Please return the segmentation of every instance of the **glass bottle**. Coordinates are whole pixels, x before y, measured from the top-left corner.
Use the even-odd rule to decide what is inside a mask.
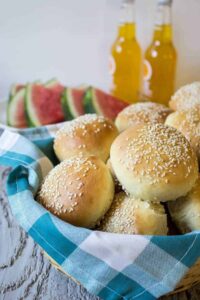
[[[175,48],[173,44],[173,38],[171,16],[171,12],[172,0],[158,0],[156,20],[152,42],[145,52],[145,56],[143,72],[143,99],[161,103],[167,105],[171,97],[174,92],[175,80],[176,68],[177,56]]]
[[[118,32],[117,37],[111,49],[110,62],[110,72],[112,79],[111,93],[115,96],[124,100],[129,103],[133,103],[139,101],[139,93],[141,86],[142,73],[141,75],[142,57],[141,50],[136,38],[136,27],[134,15],[134,0],[123,0],[121,7],[121,18],[120,23],[118,27]]]

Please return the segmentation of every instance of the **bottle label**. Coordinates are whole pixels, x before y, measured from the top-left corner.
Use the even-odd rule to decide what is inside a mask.
[[[111,55],[109,58],[109,71],[110,75],[113,75],[115,73],[116,69],[116,64],[114,59]]]
[[[152,68],[150,63],[148,62],[150,61],[144,60],[143,73],[143,92],[146,96],[150,97],[152,96],[152,92],[150,88],[150,80],[152,76]]]
[[[143,70],[144,74],[144,80],[147,81],[151,79],[152,75],[152,68],[150,63],[148,62],[150,61],[144,60],[144,72]]]

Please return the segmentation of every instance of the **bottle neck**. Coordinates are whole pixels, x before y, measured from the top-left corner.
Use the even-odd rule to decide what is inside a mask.
[[[165,4],[159,3],[157,7],[156,18],[155,26],[154,31],[154,41],[171,42],[173,37],[172,26],[172,18],[171,3],[163,3]]]
[[[127,39],[131,39],[135,38],[136,33],[135,16],[135,3],[134,5],[135,0],[124,0],[122,1],[121,10],[121,15],[118,33],[118,36]]]

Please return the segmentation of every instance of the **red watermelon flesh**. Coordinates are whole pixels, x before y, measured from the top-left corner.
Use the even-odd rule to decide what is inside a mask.
[[[53,91],[58,93],[59,96],[63,93],[64,89],[64,88],[61,84],[57,83],[53,84],[55,85],[50,86],[46,86],[48,89],[53,90]]]
[[[113,120],[115,119],[119,112],[121,112],[124,108],[128,106],[129,104],[107,93],[106,93],[99,89],[93,88],[93,92],[95,97],[95,99],[98,103],[98,105],[101,110],[103,115]]]
[[[71,95],[73,100],[74,107],[75,107],[78,114],[78,115],[82,115],[84,114],[83,99],[86,89],[85,88],[81,89],[77,88],[71,88],[70,91],[71,91]]]
[[[64,87],[59,84],[53,87],[47,88],[41,85],[37,84],[33,86],[32,91],[32,99],[35,110],[38,118],[41,124],[44,125],[51,124],[64,121],[64,115],[62,110],[61,101],[61,97],[64,90]]]
[[[59,83],[58,83],[51,87],[48,87],[49,91],[50,89],[54,95],[54,98],[53,96],[55,103],[55,107],[57,110],[58,118],[62,121],[64,121],[64,113],[63,113],[61,101],[62,95],[64,91],[65,87],[63,86]]]

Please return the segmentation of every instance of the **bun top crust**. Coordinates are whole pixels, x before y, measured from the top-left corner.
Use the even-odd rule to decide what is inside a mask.
[[[199,160],[200,162],[200,111],[197,107],[187,111],[177,111],[169,115],[167,119],[165,124],[169,126],[171,126],[179,130],[187,139],[196,153]]]
[[[74,120],[65,123],[63,127],[57,132],[54,142],[54,149],[56,154],[60,161],[80,154],[87,155],[95,155],[105,161],[108,159],[111,144],[118,134],[118,131],[116,127],[113,122],[103,116],[99,116],[95,114],[87,114],[77,118]]]
[[[172,111],[167,107],[161,104],[150,102],[143,102],[139,103],[133,104],[127,107],[119,113],[116,119],[115,123],[119,131],[122,131],[133,125],[141,123],[164,123],[166,118]]]
[[[189,84],[182,87],[173,95],[169,103],[170,108],[175,111],[178,110],[178,111],[183,110],[187,110],[192,108],[197,107],[200,109],[200,82],[195,82],[190,84]]]
[[[132,196],[128,196],[123,192],[116,194],[110,209],[102,220],[99,229],[108,232],[130,234],[140,234],[163,235],[167,235],[167,219],[164,208],[160,203],[158,204],[148,203],[148,202],[137,199]]]
[[[140,124],[128,129],[118,136],[112,145],[111,150],[111,160],[112,166],[117,177],[120,182],[129,193],[139,198],[149,201],[163,201],[174,200],[178,196],[185,195],[193,186],[198,176],[198,169],[197,158],[189,143],[183,135],[175,129],[161,124],[149,124],[147,125]]]
[[[50,211],[64,220],[76,226],[93,227],[99,219],[101,219],[110,206],[114,196],[114,185],[112,177],[106,165],[99,158],[92,156],[87,157],[74,157],[71,159],[63,161],[52,170],[45,179],[41,187],[37,198],[40,203]]]

